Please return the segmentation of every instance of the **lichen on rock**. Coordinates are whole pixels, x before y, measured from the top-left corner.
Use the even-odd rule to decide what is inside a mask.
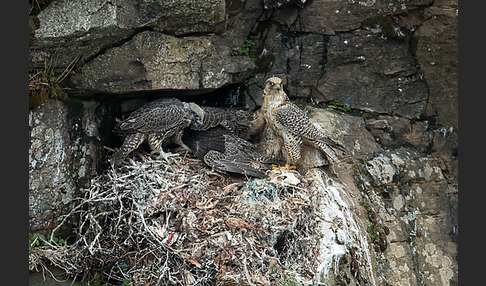
[[[43,105],[29,111],[30,142],[29,155],[29,211],[30,233],[48,233],[58,226],[64,215],[70,212],[81,189],[88,186],[89,180],[94,172],[95,164],[99,158],[95,157],[99,154],[98,148],[94,142],[83,142],[77,137],[87,131],[82,125],[77,129],[72,127],[81,123],[80,118],[76,119],[71,117],[73,113],[66,102],[50,99]],[[70,233],[70,227],[66,224],[60,233]],[[83,109],[82,104],[76,108]]]

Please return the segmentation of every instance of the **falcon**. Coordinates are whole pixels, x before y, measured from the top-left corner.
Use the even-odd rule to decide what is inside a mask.
[[[205,131],[212,128],[219,126],[223,127],[233,134],[238,135],[241,130],[246,129],[250,125],[250,121],[252,117],[252,113],[248,111],[238,109],[230,108],[225,108],[206,106],[201,106],[204,113],[204,117],[201,124],[197,122],[193,122],[190,127],[192,130],[201,131]]]
[[[122,121],[114,130],[115,132],[126,135],[122,145],[118,151],[114,154],[114,163],[119,162],[128,156],[129,153],[136,149],[146,140],[148,141],[152,154],[159,153],[158,159],[163,159],[167,161],[169,157],[178,154],[167,153],[163,151],[162,146],[164,142],[170,140],[189,151],[191,150],[182,140],[184,129],[192,125],[196,127],[204,122],[204,112],[197,104],[190,102],[191,103],[183,102],[175,98],[162,98],[150,102],[144,105],[130,114],[128,118]]]
[[[295,166],[301,157],[301,148],[302,144],[309,144],[321,150],[332,163],[337,163],[339,160],[336,155],[335,149],[345,152],[345,148],[328,137],[312,123],[304,111],[290,101],[283,89],[282,80],[277,77],[271,77],[266,80],[263,92],[263,99],[262,108],[265,120],[282,147],[283,145],[284,156],[288,165]]]
[[[258,152],[252,143],[241,138],[232,133],[223,126],[217,126],[204,131],[190,131],[184,140],[190,147],[193,151],[195,156],[203,161],[214,170],[221,173],[234,173],[261,178],[267,177],[265,171],[269,169],[267,165],[274,162],[270,160]]]

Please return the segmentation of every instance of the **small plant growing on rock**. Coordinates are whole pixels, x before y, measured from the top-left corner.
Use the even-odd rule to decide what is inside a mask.
[[[34,68],[29,74],[29,107],[36,107],[41,105],[46,102],[49,97],[57,99],[66,99],[67,95],[65,91],[60,87],[60,83],[67,77],[74,67],[79,57],[71,62],[63,71],[59,76],[56,76],[54,72],[53,67],[51,62],[46,62],[43,68]]]
[[[237,51],[234,51],[233,54],[236,55],[240,55],[249,56],[249,54],[251,46],[255,45],[255,42],[251,39],[247,39],[243,45],[239,47],[238,47]]]
[[[31,249],[37,247],[45,246],[49,244],[51,244],[59,246],[65,245],[65,240],[61,238],[58,238],[54,236],[47,235],[47,239],[44,235],[37,233],[35,233],[29,236],[29,249]]]
[[[53,73],[46,70],[39,70],[29,76],[29,96],[30,94],[29,103],[30,106],[33,101],[37,103],[36,99],[45,102],[47,99],[49,97],[62,99],[66,97],[65,92],[61,89],[59,85],[60,81],[53,75]]]

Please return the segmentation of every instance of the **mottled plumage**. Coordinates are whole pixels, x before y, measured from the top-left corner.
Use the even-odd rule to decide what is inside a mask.
[[[262,108],[264,115],[266,121],[273,133],[278,137],[283,149],[288,164],[295,165],[299,160],[301,156],[301,147],[303,143],[308,143],[318,148],[325,153],[328,159],[333,162],[339,162],[335,150],[336,149],[343,151],[345,150],[343,146],[333,141],[314,125],[303,111],[290,101],[283,89],[281,78],[275,77],[270,77],[266,82],[263,92],[263,101]]]
[[[216,171],[223,173],[230,172],[261,178],[266,176],[265,171],[269,169],[267,164],[274,162],[270,161],[257,151],[253,144],[233,134],[224,127],[219,126],[205,131],[195,132],[193,131],[188,133],[184,140],[190,147],[193,151],[195,156],[202,160]]]
[[[196,104],[183,102],[175,98],[161,98],[148,103],[131,113],[129,117],[123,121],[115,128],[114,132],[126,134],[123,144],[114,156],[114,161],[119,162],[146,140],[147,140],[153,153],[159,153],[161,158],[166,159],[173,154],[163,152],[162,148],[163,142],[169,139],[187,150],[191,149],[181,141],[184,129],[192,124],[195,126],[202,123],[204,116],[202,109]]]
[[[239,137],[243,138],[247,140],[254,138],[259,136],[266,126],[266,124],[262,109],[260,108],[253,112],[250,117],[249,120],[248,124],[243,128],[239,134]]]
[[[249,126],[251,117],[251,113],[247,111],[230,108],[211,107],[205,106],[200,106],[204,112],[204,119],[202,120],[202,124],[197,124],[195,121],[190,127],[192,130],[203,131],[219,126],[221,126],[225,128],[233,134],[237,135],[243,129]]]

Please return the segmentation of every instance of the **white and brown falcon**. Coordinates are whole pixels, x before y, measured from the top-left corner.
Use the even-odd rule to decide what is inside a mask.
[[[136,149],[147,139],[152,153],[159,153],[158,158],[162,158],[166,160],[174,154],[164,152],[162,148],[164,141],[170,140],[187,150],[191,151],[189,147],[182,142],[183,130],[192,124],[196,126],[202,123],[204,116],[204,112],[199,106],[192,102],[187,103],[175,98],[161,98],[148,103],[131,113],[129,117],[121,122],[114,130],[116,133],[126,134],[123,144],[114,156],[114,162],[119,162],[128,156],[129,153]]]
[[[295,166],[301,157],[301,147],[303,143],[310,144],[321,150],[324,153],[331,163],[339,162],[335,149],[345,151],[343,146],[335,142],[315,126],[301,109],[290,101],[283,89],[281,78],[276,77],[269,77],[266,81],[263,93],[263,101],[262,108],[265,119],[271,130],[279,140],[278,140],[283,147],[284,154],[287,164]]]

